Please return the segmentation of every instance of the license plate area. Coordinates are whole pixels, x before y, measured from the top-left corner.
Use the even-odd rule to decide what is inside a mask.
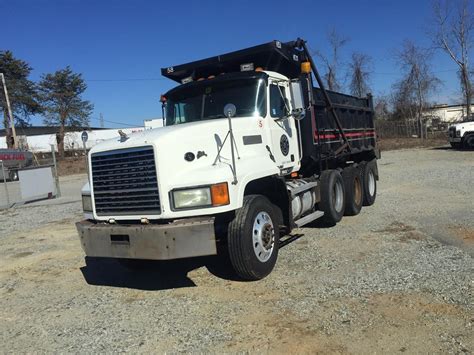
[[[130,239],[129,235],[125,234],[111,234],[110,236],[110,240],[112,245],[125,245],[129,246],[130,244]]]

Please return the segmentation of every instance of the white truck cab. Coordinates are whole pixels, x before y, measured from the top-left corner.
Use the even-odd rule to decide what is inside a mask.
[[[191,87],[183,85],[167,94],[165,127],[133,134],[125,139],[117,134],[117,138],[106,141],[93,147],[89,154],[89,168],[92,173],[92,183],[86,185],[83,194],[87,194],[87,186],[93,202],[92,209],[86,216],[98,221],[123,220],[150,219],[168,219],[216,214],[237,209],[242,206],[245,186],[251,181],[268,176],[289,174],[300,169],[300,157],[295,119],[289,113],[295,109],[289,90],[289,79],[277,72],[243,73],[237,76],[217,78],[195,83]],[[158,173],[150,182],[157,182],[160,196],[153,200],[153,189],[144,191],[150,184],[140,185],[140,191],[126,192],[132,186],[118,186],[116,191],[124,191],[123,198],[107,199],[102,186],[104,181],[110,181],[113,174],[115,179],[126,179],[126,175],[121,177],[111,169],[115,162],[124,163],[126,158],[135,161],[137,171],[147,171],[144,166],[148,160],[154,160],[154,168]],[[229,133],[229,121],[223,112],[214,111],[228,103],[236,104],[236,112],[232,119],[233,148],[235,157],[235,168],[232,163],[232,139]],[[212,202],[214,187],[225,190],[227,197],[225,201]],[[115,169],[119,170],[120,163]]]

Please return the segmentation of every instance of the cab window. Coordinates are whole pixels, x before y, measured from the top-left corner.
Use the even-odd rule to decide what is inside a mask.
[[[279,86],[275,84],[270,84],[270,115],[275,118],[282,117],[286,116],[285,97],[286,97],[285,93],[285,89],[283,86]]]

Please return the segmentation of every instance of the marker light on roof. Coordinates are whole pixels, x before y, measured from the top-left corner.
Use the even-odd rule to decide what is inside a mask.
[[[188,83],[193,81],[193,80],[192,76],[188,76],[190,77],[186,77],[181,80],[181,83],[184,84]]]
[[[254,70],[254,64],[252,63],[244,63],[246,64],[241,64],[240,66],[240,70],[243,71],[250,71]]]

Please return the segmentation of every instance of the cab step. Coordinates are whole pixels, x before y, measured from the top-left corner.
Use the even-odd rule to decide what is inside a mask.
[[[301,227],[317,219],[322,217],[324,214],[324,212],[322,211],[316,211],[299,219],[293,222],[295,223],[297,227]]]

